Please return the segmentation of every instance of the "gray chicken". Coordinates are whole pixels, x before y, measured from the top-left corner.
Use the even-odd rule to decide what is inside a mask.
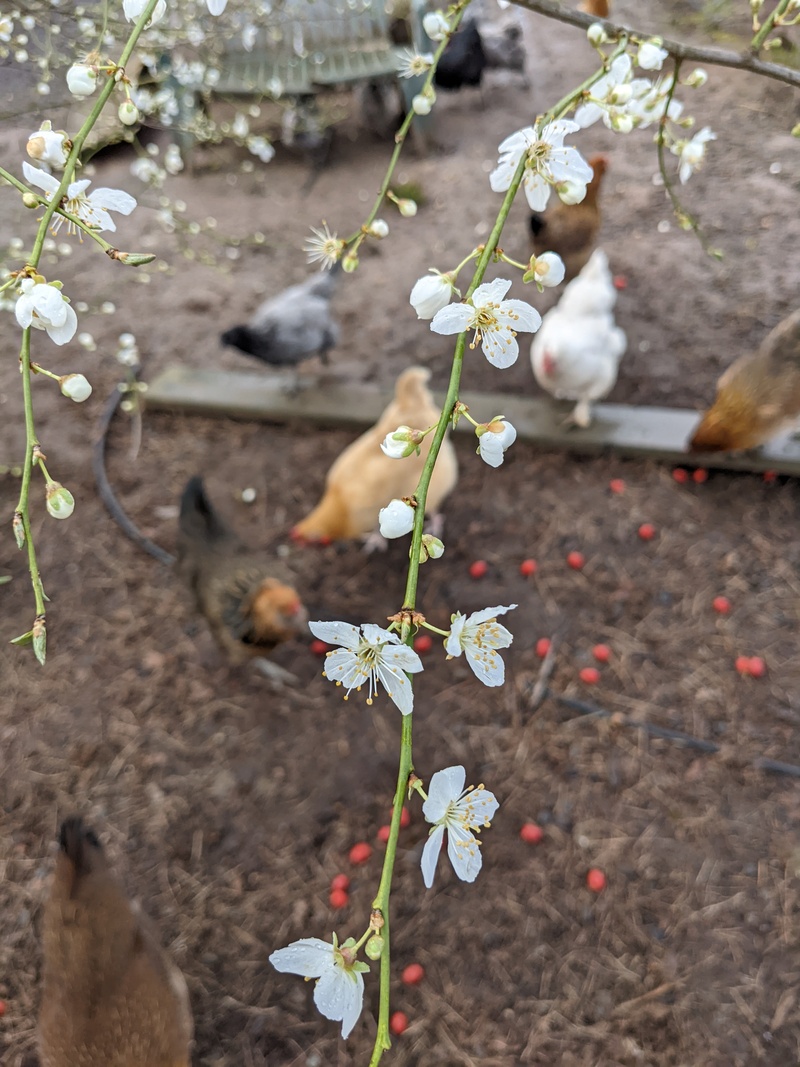
[[[303,282],[289,287],[262,303],[247,324],[234,326],[221,334],[221,342],[270,365],[295,367],[317,353],[324,364],[328,364],[328,353],[339,341],[339,326],[332,318],[330,304],[340,267],[338,263],[332,270],[316,273]]]

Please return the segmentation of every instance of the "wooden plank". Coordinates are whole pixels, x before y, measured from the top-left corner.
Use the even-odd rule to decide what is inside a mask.
[[[627,457],[654,458],[666,463],[758,472],[772,470],[785,475],[800,476],[800,440],[787,436],[775,439],[755,454],[690,456],[683,449],[699,417],[695,411],[614,404],[597,404],[593,424],[588,430],[568,429],[561,424],[572,406],[543,397],[465,392],[461,398],[478,420],[486,420],[501,413],[516,426],[518,439],[547,449],[589,454],[611,451]],[[391,397],[389,390],[329,376],[303,386],[294,395],[284,391],[293,378],[281,372],[264,374],[192,368],[173,364],[149,384],[145,397],[149,409],[234,417],[275,422],[303,421],[362,430],[373,424]],[[472,432],[471,426],[463,419],[456,432]]]

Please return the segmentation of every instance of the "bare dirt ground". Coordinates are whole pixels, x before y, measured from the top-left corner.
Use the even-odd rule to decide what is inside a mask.
[[[493,472],[460,440],[461,483],[446,507],[446,556],[423,572],[422,605],[430,618],[516,601],[506,687],[484,689],[464,666],[431,651],[418,687],[414,750],[420,776],[459,761],[502,800],[476,886],[460,884],[442,865],[433,891],[423,890],[418,861],[426,830],[417,805],[402,835],[394,896],[394,1005],[411,1019],[385,1063],[493,1067],[785,1067],[800,1062],[800,796],[795,778],[765,772],[760,758],[800,764],[800,711],[798,490],[795,483],[721,474],[679,486],[661,466],[542,453],[518,444]],[[84,245],[59,269],[72,298],[92,304],[80,320],[99,348],[56,350],[37,335],[35,356],[61,371],[86,370],[96,393],[79,409],[36,380],[38,428],[53,473],[75,493],[76,515],[58,528],[37,505],[35,524],[49,604],[49,656],[42,670],[27,651],[1,643],[0,836],[0,1059],[10,1067],[33,1063],[40,964],[37,927],[59,820],[77,809],[90,817],[187,977],[192,998],[198,1066],[364,1064],[373,1040],[378,981],[368,982],[365,1014],[346,1046],[312,1007],[308,986],[269,967],[268,953],[298,937],[360,934],[377,886],[381,846],[366,866],[350,870],[347,849],[385,823],[394,784],[400,718],[393,706],[341,702],[303,641],[275,654],[302,684],[277,695],[258,674],[226,665],[176,577],[125,539],[97,499],[89,463],[94,425],[121,371],[112,357],[121,331],[135,332],[150,377],[169,363],[253,369],[240,355],[218,349],[218,332],[247,315],[263,296],[307,274],[299,248],[311,222],[354,230],[378,186],[389,150],[344,121],[332,160],[307,198],[299,194],[304,165],[287,152],[246,174],[234,150],[205,152],[201,169],[173,180],[167,192],[187,203],[186,218],[218,222],[194,247],[214,248],[223,270],[185,259],[157,223],[158,197],[142,191],[121,155],[100,164],[94,181],[140,195],[141,208],[120,226],[120,244],[156,250],[170,269],[142,284]],[[577,144],[610,154],[602,239],[615,272],[628,276],[617,310],[630,344],[612,400],[700,407],[711,397],[718,371],[796,306],[800,265],[800,161],[788,131],[796,120],[798,93],[716,68],[705,91],[683,94],[689,110],[718,133],[705,167],[684,190],[725,259],[717,265],[670,218],[648,133],[622,139],[594,126]],[[592,58],[581,33],[525,14],[533,89],[496,74],[480,99],[469,91],[442,101],[438,132],[444,152],[403,159],[398,179],[420,183],[429,201],[411,222],[386,213],[393,232],[336,297],[343,333],[333,373],[387,384],[411,361],[431,366],[437,387],[446,381],[449,345],[417,321],[406,301],[411,284],[429,266],[448,267],[486,233],[498,202],[487,186],[498,143],[587,74]],[[329,464],[353,433],[148,414],[139,457],[129,460],[130,425],[119,419],[110,436],[110,474],[124,506],[142,529],[169,550],[175,543],[174,507],[187,476],[200,471],[231,521],[255,543],[282,546],[313,617],[378,621],[400,607],[404,546],[367,558],[356,545],[303,550],[288,542],[288,529],[316,503]],[[30,627],[33,599],[8,527],[19,487],[11,474],[0,477],[0,572],[14,579],[0,589],[4,638]],[[19,463],[23,449],[14,326],[9,316],[0,382],[0,463]],[[559,638],[551,690],[603,706],[614,717],[587,716],[552,699],[531,708],[539,636]],[[467,388],[535,391],[525,346],[517,366],[501,374],[477,354],[465,370]],[[628,719],[683,731],[720,748],[710,755],[649,737]],[[330,878],[342,870],[354,878],[350,906],[334,914],[327,901]],[[502,245],[512,254],[526,256],[526,211],[518,204]],[[613,649],[595,688],[577,680],[599,640]],[[25,225],[6,190],[0,223],[3,245]],[[766,677],[744,680],[733,668],[738,654],[764,656]],[[663,4],[618,6],[674,33]],[[400,970],[411,960],[424,964],[428,977],[414,989],[400,985]],[[528,819],[542,824],[545,839],[533,848],[517,836]],[[608,888],[592,895],[584,880],[593,865],[606,871]],[[212,242],[214,234],[242,237],[237,259]],[[473,582],[467,565],[479,556],[490,563],[487,577]],[[535,579],[521,579],[517,566],[527,556],[540,563]],[[571,548],[587,556],[583,572],[564,565]],[[27,127],[5,137],[17,159]],[[649,544],[636,537],[643,520],[659,531]],[[715,595],[730,597],[730,615],[712,612]],[[254,506],[240,502],[245,485],[259,490]],[[624,478],[625,493],[609,493],[610,478]]]

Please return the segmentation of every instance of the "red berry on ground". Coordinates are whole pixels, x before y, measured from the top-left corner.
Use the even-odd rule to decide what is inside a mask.
[[[401,1035],[408,1028],[408,1019],[405,1013],[398,1011],[391,1014],[389,1026],[391,1033],[397,1036]]]
[[[535,648],[536,654],[538,657],[543,658],[548,654],[551,646],[551,640],[545,636],[537,640]]]
[[[750,658],[741,654],[735,661],[735,668],[737,672],[748,677],[750,673]]]
[[[331,882],[331,890],[341,890],[346,891],[349,889],[351,882],[349,876],[343,873],[335,876],[334,877]]]
[[[311,642],[310,649],[313,654],[317,656],[324,656],[330,648],[323,640],[316,639]]]
[[[609,489],[616,494],[622,494],[626,488],[626,482],[622,479],[616,478],[609,481]]]
[[[389,825],[384,825],[379,828],[377,833],[377,837],[380,842],[384,844],[388,842],[390,836],[391,828]]]
[[[479,579],[485,576],[488,571],[488,565],[486,561],[482,560],[477,560],[470,564],[469,571],[470,576],[474,579]]]
[[[600,673],[596,667],[584,667],[579,671],[579,676],[582,681],[587,684],[597,684],[600,680]]]
[[[349,902],[349,894],[343,889],[331,889],[329,896],[329,901],[331,906],[335,909],[340,909],[346,907]]]
[[[656,529],[654,525],[650,523],[642,523],[638,529],[638,534],[641,539],[647,541],[654,539],[656,535]]]
[[[597,661],[602,663],[606,663],[610,660],[611,652],[609,646],[602,644],[596,644],[592,650],[592,654]]]
[[[358,842],[350,848],[349,856],[350,862],[355,865],[359,865],[368,861],[372,853],[372,847],[366,842]]]
[[[683,468],[675,468],[672,472],[672,476],[675,482],[682,484],[686,483],[689,479],[689,473]]]
[[[728,614],[731,610],[731,604],[728,598],[724,596],[716,596],[711,603],[714,611],[721,614]]]
[[[0,1000],[0,1017],[1,1017],[5,1014],[6,1010],[6,1002],[2,1000]]]
[[[604,872],[598,868],[591,868],[587,873],[586,881],[588,887],[592,892],[599,893],[606,887],[607,882]]]
[[[768,470],[763,472],[763,481],[768,484],[776,482],[778,477],[778,472],[774,470]]]
[[[628,284],[627,276],[621,274],[613,276],[613,284],[615,289],[619,291],[626,289]]]
[[[585,564],[585,559],[582,553],[575,551],[568,552],[566,559],[567,564],[571,569],[579,570],[583,568]]]
[[[410,813],[408,808],[404,806],[401,812],[400,824],[401,828],[405,828],[410,824],[411,818]]]
[[[535,560],[531,559],[525,559],[520,565],[520,574],[525,577],[534,575],[538,571],[538,566]]]
[[[425,976],[424,968],[419,963],[413,963],[408,965],[403,969],[401,978],[403,983],[409,985],[414,985],[420,983]]]
[[[692,477],[694,482],[698,484],[706,482],[708,478],[708,471],[702,468],[698,468],[693,471]]]
[[[415,651],[423,654],[431,650],[433,643],[432,637],[428,634],[421,634],[414,638],[413,647]]]
[[[522,825],[520,832],[520,838],[526,843],[534,845],[540,843],[544,836],[541,828],[535,823],[529,822]]]
[[[766,670],[766,664],[762,657],[754,656],[749,658],[749,672],[752,677],[759,678],[765,674]]]

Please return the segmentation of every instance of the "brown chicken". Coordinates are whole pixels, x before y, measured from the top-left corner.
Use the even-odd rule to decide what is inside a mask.
[[[41,1067],[187,1067],[193,1029],[186,982],[160,946],[151,923],[128,898],[119,880],[115,877],[93,832],[77,816],[65,820],[60,829],[60,848],[49,899],[45,905],[43,927],[43,989],[39,1025]]]
[[[426,384],[431,371],[420,367],[411,367],[401,374],[396,383],[394,399],[382,413],[377,423],[342,452],[329,470],[322,499],[312,512],[295,527],[292,533],[297,540],[321,542],[370,536],[378,525],[378,511],[393,499],[413,495],[430,448],[432,433],[425,438],[420,448],[420,453],[401,459],[388,458],[379,447],[385,437],[403,424],[423,431],[438,421],[440,413]],[[457,463],[452,443],[446,438],[437,459],[428,491],[426,511],[437,518],[441,503],[457,482]]]
[[[605,156],[597,155],[588,160],[594,172],[583,201],[578,204],[568,205],[554,197],[544,213],[532,213],[530,217],[530,229],[533,252],[536,256],[548,251],[557,253],[565,263],[565,281],[569,282],[578,275],[588,261],[595,247],[601,223],[601,217],[598,196],[608,162]]]
[[[610,14],[610,5],[609,0],[583,0],[578,9],[599,18],[608,18]]]
[[[787,317],[767,336],[755,354],[746,354],[735,361],[718,379],[716,401],[702,418],[689,444],[689,452],[710,452],[754,449],[792,426],[800,413],[800,309]]]
[[[257,657],[264,673],[288,681],[291,677],[276,665],[259,657],[304,632],[307,615],[288,571],[276,560],[265,553],[251,551],[235,533],[228,528],[211,505],[200,477],[190,478],[182,495],[179,521],[178,570],[194,593],[197,609],[206,619],[217,642],[236,664]]]

